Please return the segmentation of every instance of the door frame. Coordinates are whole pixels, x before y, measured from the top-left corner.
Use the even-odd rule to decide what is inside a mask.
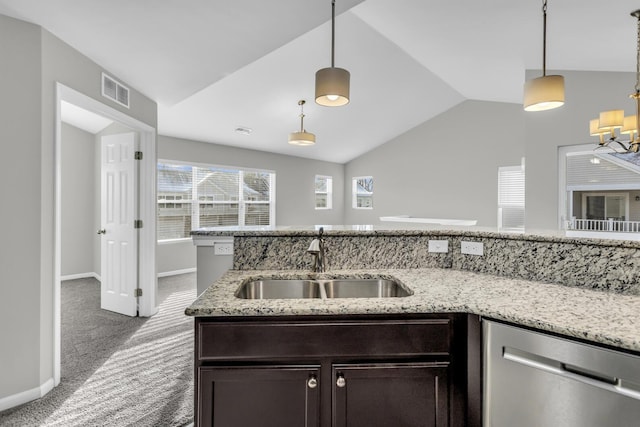
[[[55,180],[54,203],[54,296],[53,300],[54,330],[53,361],[54,383],[56,387],[60,382],[61,358],[61,163],[62,126],[61,121],[61,102],[65,101],[130,127],[134,131],[139,133],[140,150],[145,154],[139,164],[139,202],[138,219],[142,219],[143,227],[139,231],[138,258],[138,268],[139,286],[142,290],[142,297],[139,297],[139,316],[148,317],[158,312],[157,300],[156,245],[156,129],[151,126],[56,81],[55,132],[54,146]]]

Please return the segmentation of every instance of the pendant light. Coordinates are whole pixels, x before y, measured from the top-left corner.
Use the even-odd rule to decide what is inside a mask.
[[[547,0],[543,0],[543,76],[529,80],[524,84],[524,111],[540,111],[552,109],[562,106],[564,103],[564,77],[560,75],[546,75],[546,39],[547,17]]]
[[[325,106],[339,106],[346,105],[349,101],[350,72],[345,69],[334,67],[335,51],[335,0],[332,0],[332,23],[331,54],[331,67],[321,69],[316,72],[316,80],[315,91],[316,103]]]
[[[600,113],[598,119],[594,119],[590,120],[590,136],[599,136],[600,142],[597,148],[608,147],[618,152],[631,152],[636,153],[640,152],[640,136],[638,132],[640,128],[640,10],[636,10],[630,14],[637,19],[636,58],[636,80],[634,93],[628,96],[635,100],[636,115],[625,116],[622,109],[604,111]],[[621,141],[616,134],[615,129],[620,129],[620,134],[625,134],[629,135],[629,141]],[[607,133],[609,138],[605,140]]]
[[[297,102],[301,109],[300,118],[300,131],[291,133],[290,132],[288,140],[289,144],[301,146],[310,146],[315,144],[315,135],[311,133],[306,132],[304,128],[304,117],[303,106],[306,102],[305,100],[301,100]]]

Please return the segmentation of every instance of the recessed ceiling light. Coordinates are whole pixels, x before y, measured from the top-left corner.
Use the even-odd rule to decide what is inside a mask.
[[[252,133],[252,129],[248,127],[242,126],[238,126],[237,128],[236,126],[235,132],[238,133],[245,135],[249,135]]]

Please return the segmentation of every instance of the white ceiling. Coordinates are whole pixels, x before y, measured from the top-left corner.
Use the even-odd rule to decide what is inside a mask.
[[[348,161],[467,99],[521,103],[525,70],[542,68],[542,0],[336,0],[336,65],[351,71],[351,103],[335,109],[314,104],[314,71],[330,65],[331,0],[235,0],[231,1],[207,0],[156,1],[152,0],[0,0],[0,13],[39,24],[159,104],[158,133],[166,135],[338,162]],[[547,68],[557,70],[636,71],[636,20],[628,15],[640,5],[633,0],[549,0]],[[299,99],[305,99],[305,129],[316,134],[317,144],[312,147],[295,147],[287,144],[287,134],[299,128]],[[253,128],[251,136],[233,132],[239,126]]]

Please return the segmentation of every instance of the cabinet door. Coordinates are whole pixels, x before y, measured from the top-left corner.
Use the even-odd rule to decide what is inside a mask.
[[[259,427],[273,427],[294,426],[315,427],[319,426],[319,366],[299,366],[231,367],[199,367],[198,372],[199,380],[198,413],[197,426],[232,427],[254,426]]]
[[[333,365],[333,427],[385,427],[392,426],[413,427],[448,426],[449,409],[448,396],[448,363],[423,363],[419,364],[393,364]]]

